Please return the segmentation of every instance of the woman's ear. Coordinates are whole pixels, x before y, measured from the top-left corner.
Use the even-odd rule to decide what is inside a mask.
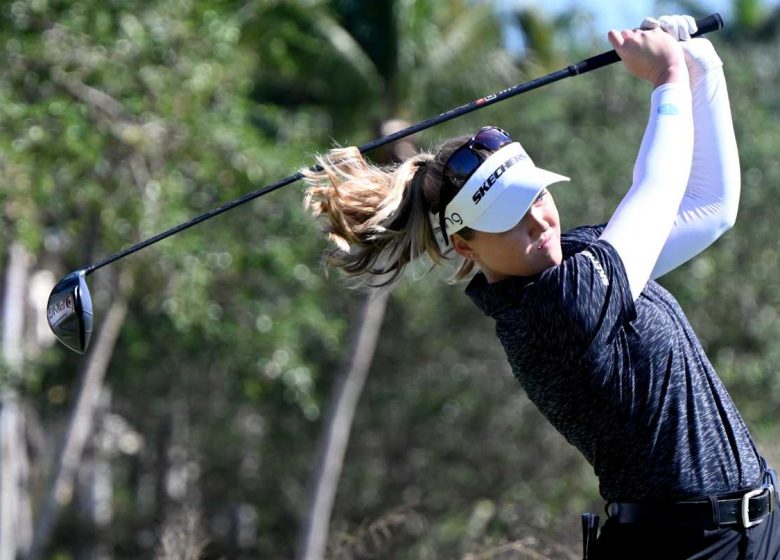
[[[474,250],[472,246],[466,239],[461,236],[457,234],[452,234],[450,237],[450,241],[455,251],[462,256],[468,259],[474,259]]]

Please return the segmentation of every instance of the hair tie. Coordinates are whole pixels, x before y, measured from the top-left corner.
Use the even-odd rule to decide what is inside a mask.
[[[417,168],[414,173],[411,185],[412,191],[422,198],[426,212],[431,212],[431,205],[428,200],[423,187],[424,179],[428,170],[428,164],[430,160],[426,159],[421,159],[416,162]]]

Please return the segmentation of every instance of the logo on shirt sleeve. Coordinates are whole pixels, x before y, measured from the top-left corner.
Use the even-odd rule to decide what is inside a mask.
[[[581,254],[585,256],[590,260],[593,265],[596,272],[600,278],[603,286],[608,287],[609,285],[609,280],[606,273],[603,268],[601,264],[591,252],[587,250],[583,250]]]

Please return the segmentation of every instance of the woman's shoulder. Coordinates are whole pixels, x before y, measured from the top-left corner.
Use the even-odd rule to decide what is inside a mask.
[[[606,224],[598,225],[585,225],[577,227],[567,231],[561,235],[561,243],[564,255],[567,256],[573,253],[581,251],[587,246],[597,241],[605,228]]]

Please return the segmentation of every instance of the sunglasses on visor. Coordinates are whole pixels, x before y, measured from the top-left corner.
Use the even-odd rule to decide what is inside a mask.
[[[490,126],[482,128],[465,143],[453,152],[445,164],[444,169],[442,186],[440,192],[439,222],[441,234],[446,245],[449,245],[446,230],[446,207],[455,197],[463,186],[485,160],[486,158],[476,150],[494,152],[513,141],[510,135],[502,129]]]

